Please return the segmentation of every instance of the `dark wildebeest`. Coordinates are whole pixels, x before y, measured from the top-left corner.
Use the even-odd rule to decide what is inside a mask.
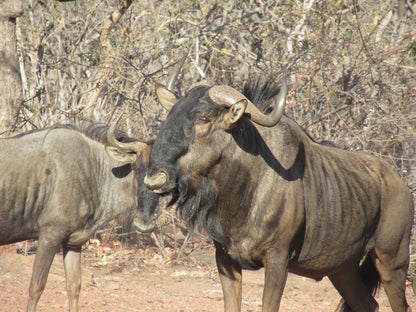
[[[121,218],[125,221],[133,221],[139,230],[152,229],[152,216],[157,204],[157,195],[148,191],[140,180],[145,174],[150,146],[128,137],[123,133],[114,129],[115,123],[110,128],[93,124],[79,131],[71,127],[58,127],[33,131],[10,138],[0,140],[0,169],[2,173],[0,177],[0,245],[31,239],[39,239],[30,285],[27,311],[35,311],[37,303],[45,286],[49,270],[55,254],[62,245],[70,312],[77,312],[81,283],[81,246],[93,235],[96,230],[112,219]]]
[[[294,121],[283,115],[287,92],[285,78],[280,91],[272,78],[247,84],[243,93],[226,86],[196,86],[180,99],[171,91],[159,86],[157,92],[160,101],[170,112],[154,143],[144,183],[155,193],[178,192],[178,210],[193,226],[202,225],[215,242],[217,264],[223,289],[225,311],[241,311],[241,269],[257,269],[265,266],[265,278],[263,298],[263,311],[278,311],[287,275],[291,272],[318,280],[327,275],[343,299],[338,309],[345,311],[376,311],[378,305],[372,296],[381,279],[394,312],[410,311],[405,296],[405,281],[409,258],[409,240],[413,218],[413,204],[410,192],[397,173],[375,157],[346,151],[314,142]]]

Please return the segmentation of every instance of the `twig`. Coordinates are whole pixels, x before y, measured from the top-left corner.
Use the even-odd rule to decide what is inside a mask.
[[[152,232],[151,235],[151,237],[154,242],[161,252],[163,257],[164,257],[164,258],[168,256],[168,254],[164,248],[161,244],[159,240],[154,232]]]
[[[111,74],[113,65],[115,61],[114,53],[112,45],[110,38],[110,33],[115,24],[119,23],[118,22],[125,12],[130,6],[133,0],[123,0],[125,1],[120,1],[118,6],[110,15],[104,24],[101,32],[100,39],[100,43],[105,55],[105,58],[102,64],[102,70],[98,74],[98,76],[95,90],[92,92],[87,104],[86,107],[90,108],[95,106],[98,98],[108,79],[108,76]]]
[[[320,122],[325,119],[334,114],[335,114],[344,109],[351,107],[351,105],[350,104],[346,104],[332,111],[320,116],[319,118],[311,122],[307,127],[309,127]],[[302,126],[304,126],[306,127],[303,123]]]
[[[406,2],[410,11],[414,14],[416,14],[416,11],[414,7],[413,9],[412,2],[411,4],[410,0],[407,0]]]
[[[305,24],[307,16],[315,1],[315,0],[307,0],[303,2],[303,6],[300,20],[293,30],[289,32],[289,35],[287,41],[286,40],[287,46],[287,51],[292,54],[294,52],[293,49],[293,45],[294,37],[296,36],[301,38],[299,39],[303,39],[305,34],[305,30],[306,28]]]
[[[160,210],[162,214],[166,214],[174,218],[175,221],[177,222],[176,225],[184,230],[189,231],[190,231],[190,228],[187,227],[184,221],[179,218],[173,213],[172,213],[167,210],[162,208]],[[193,233],[206,241],[210,240],[209,239],[209,237],[197,231]]]
[[[311,107],[311,90],[314,76],[315,76],[317,64],[317,60],[314,60],[313,63],[313,68],[312,73],[310,77],[309,86],[307,92],[307,106],[310,111]]]
[[[182,245],[180,250],[177,256],[177,259],[179,259],[181,258],[185,248],[186,248],[187,245],[194,232],[194,231],[193,227],[187,234]]]

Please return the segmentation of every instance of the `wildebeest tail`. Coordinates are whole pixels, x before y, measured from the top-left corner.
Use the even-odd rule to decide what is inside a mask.
[[[365,285],[370,291],[373,296],[375,295],[380,285],[381,281],[379,274],[375,267],[370,255],[368,254],[365,259],[360,266],[359,271],[361,278]],[[352,311],[348,305],[344,302],[341,302],[336,311],[343,312],[350,312]]]
[[[360,269],[360,274],[361,278],[366,286],[370,291],[373,296],[375,295],[380,285],[381,281],[380,276],[378,272],[375,267],[370,255],[367,255],[364,261],[361,265],[359,271]]]

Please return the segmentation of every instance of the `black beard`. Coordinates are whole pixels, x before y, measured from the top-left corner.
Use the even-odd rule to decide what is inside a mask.
[[[188,224],[191,230],[196,229],[204,228],[212,239],[224,247],[229,246],[230,240],[224,232],[222,227],[221,218],[221,212],[217,204],[217,200],[218,196],[217,191],[206,177],[199,177],[198,180],[190,175],[187,175],[180,180],[178,184],[179,197],[178,204],[179,212],[181,216]]]

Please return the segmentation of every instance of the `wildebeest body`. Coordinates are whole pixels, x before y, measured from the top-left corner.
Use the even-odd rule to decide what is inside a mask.
[[[2,173],[0,177],[0,244],[7,244],[29,239],[40,239],[33,270],[29,294],[28,311],[34,311],[39,297],[43,290],[51,263],[56,252],[63,247],[70,311],[78,311],[78,300],[80,288],[80,257],[81,247],[92,235],[95,231],[109,221],[118,218],[122,221],[132,222],[139,210],[154,209],[158,201],[151,207],[139,207],[138,192],[140,188],[145,188],[139,181],[139,160],[131,162],[118,161],[109,156],[106,150],[106,144],[112,146],[105,139],[95,140],[76,130],[66,126],[35,131],[10,138],[0,140],[0,169]],[[121,154],[132,155],[130,151],[114,148]],[[140,153],[131,159],[142,157]],[[149,197],[158,197],[149,192]]]
[[[236,129],[231,131],[231,140],[224,143],[229,149],[222,152],[221,162],[216,165],[214,180],[219,191],[216,204],[221,213],[221,222],[228,237],[233,238],[229,252],[231,256],[235,254],[249,262],[259,263],[265,252],[259,246],[259,242],[264,242],[265,248],[269,248],[271,240],[287,240],[288,234],[297,238],[291,252],[289,268],[309,276],[319,278],[330,273],[351,257],[361,257],[365,251],[371,249],[374,242],[369,240],[373,235],[382,212],[380,208],[385,197],[397,196],[406,200],[407,205],[399,205],[396,212],[402,218],[393,221],[398,223],[397,228],[408,227],[411,211],[407,208],[411,197],[407,192],[396,192],[406,186],[390,168],[368,155],[322,146],[308,140],[306,135],[288,118],[284,118],[275,129],[257,129],[251,124],[245,125],[250,131],[243,131]],[[284,148],[271,151],[265,142],[266,140]],[[261,145],[248,143],[253,139],[247,133],[251,133]],[[226,155],[234,155],[228,161]],[[290,140],[284,141],[290,135]]]
[[[111,194],[127,188],[133,189],[134,185],[110,175],[105,171],[123,166],[108,157],[104,151],[104,145],[91,140],[74,130],[62,129],[54,129],[37,132],[20,137],[18,145],[14,139],[7,139],[0,141],[1,147],[0,151],[2,160],[0,166],[3,173],[1,177],[1,209],[0,244],[11,243],[26,239],[37,238],[41,229],[45,227],[55,228],[65,236],[69,244],[79,245],[85,243],[94,231],[106,221],[106,217],[116,217],[125,210],[134,210],[136,199],[132,196],[120,198],[119,194]],[[106,162],[107,166],[103,168],[100,162]],[[102,190],[98,185],[103,186]]]
[[[241,304],[241,269],[256,269],[265,266],[265,284],[263,298],[263,311],[274,311],[278,309],[288,271],[317,279],[328,276],[346,302],[343,306],[344,311],[376,311],[377,304],[371,295],[381,277],[394,312],[409,310],[404,293],[406,272],[409,260],[408,247],[413,217],[413,202],[407,187],[393,170],[376,158],[360,153],[354,153],[316,143],[292,120],[283,116],[273,128],[255,124],[241,112],[245,99],[234,101],[230,108],[224,108],[214,102],[207,87],[195,87],[174,105],[153,146],[145,185],[159,193],[179,189],[179,211],[192,224],[203,225],[215,242],[217,263],[223,288],[225,311],[239,311]],[[368,258],[359,267],[364,256]]]

